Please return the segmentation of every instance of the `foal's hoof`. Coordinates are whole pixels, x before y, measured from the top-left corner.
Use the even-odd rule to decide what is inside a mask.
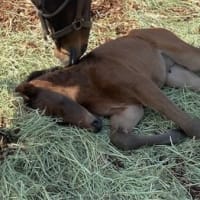
[[[200,119],[192,119],[192,120],[186,129],[185,132],[189,137],[194,137],[196,139],[200,139]]]
[[[183,142],[183,141],[186,137],[185,133],[180,129],[171,129],[169,130],[165,133],[169,134],[170,139],[173,144],[177,144]]]

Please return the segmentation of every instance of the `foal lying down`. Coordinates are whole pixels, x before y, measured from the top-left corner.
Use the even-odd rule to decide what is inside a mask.
[[[49,71],[40,71],[32,73],[27,80],[19,85],[16,90],[24,99],[27,105],[33,108],[45,109],[47,115],[57,116],[62,118],[64,122],[72,124],[95,131],[99,131],[102,126],[101,120],[96,116],[105,116],[110,117],[111,125],[110,141],[119,148],[125,150],[138,148],[143,145],[165,144],[176,143],[186,136],[200,138],[200,119],[193,119],[186,113],[179,108],[164,95],[160,89],[164,85],[175,87],[182,87],[186,86],[196,91],[200,89],[200,78],[194,73],[200,71],[200,49],[194,47],[187,44],[181,40],[172,33],[163,29],[139,29],[131,31],[128,35],[106,43],[95,49],[81,60],[79,64],[63,69],[56,68]],[[177,124],[181,130],[170,130],[160,135],[135,135],[132,133],[133,129],[143,117],[144,112],[143,106],[149,107],[159,112]]]

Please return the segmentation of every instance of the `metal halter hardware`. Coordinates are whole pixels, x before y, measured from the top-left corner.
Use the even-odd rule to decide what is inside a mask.
[[[72,23],[72,25],[73,29],[78,31],[79,30],[83,27],[84,21],[84,19],[82,18],[80,19],[75,19]]]
[[[77,6],[76,15],[75,19],[73,21],[70,25],[66,25],[64,28],[57,31],[53,31],[51,27],[52,25],[49,24],[48,19],[49,19],[59,14],[67,5],[70,1],[71,0],[65,0],[54,12],[50,13],[45,13],[41,10],[38,10],[38,15],[40,20],[44,35],[44,38],[47,39],[47,35],[51,35],[50,36],[53,40],[57,40],[62,37],[70,33],[75,30],[76,31],[77,31],[83,28],[90,28],[91,26],[91,21],[89,20],[84,19],[81,15],[83,9],[83,5],[79,6]]]

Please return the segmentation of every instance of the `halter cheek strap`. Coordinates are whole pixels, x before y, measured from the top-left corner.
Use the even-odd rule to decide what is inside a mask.
[[[77,31],[83,28],[89,28],[91,27],[91,23],[90,21],[86,21],[82,18],[80,19],[75,19],[72,23],[71,25],[67,26],[64,28],[58,31],[54,32],[53,32],[49,35],[51,36],[53,40],[57,40],[62,37],[69,34],[70,33],[75,30],[76,31]]]

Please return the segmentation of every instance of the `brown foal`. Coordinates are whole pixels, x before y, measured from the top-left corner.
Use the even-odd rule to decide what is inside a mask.
[[[100,46],[81,59],[80,63],[71,67],[62,69],[56,68],[48,72],[44,71],[35,72],[30,75],[28,79],[19,85],[16,89],[23,97],[28,106],[34,108],[45,109],[47,115],[62,117],[64,122],[76,125],[83,128],[87,128],[93,131],[99,131],[102,126],[101,120],[96,116],[108,116],[111,120],[111,129],[110,138],[111,142],[119,148],[125,150],[138,148],[143,145],[165,144],[176,143],[186,136],[200,138],[200,120],[191,118],[188,114],[179,108],[164,95],[160,89],[164,85],[175,87],[182,87],[186,86],[196,91],[200,90],[200,78],[194,73],[200,71],[200,49],[187,44],[169,31],[164,29],[139,29],[132,31],[126,36],[111,41]],[[143,106],[149,107],[159,112],[177,124],[181,130],[170,130],[160,135],[152,135],[146,136],[135,135],[131,133],[133,129],[142,118],[144,113]]]

